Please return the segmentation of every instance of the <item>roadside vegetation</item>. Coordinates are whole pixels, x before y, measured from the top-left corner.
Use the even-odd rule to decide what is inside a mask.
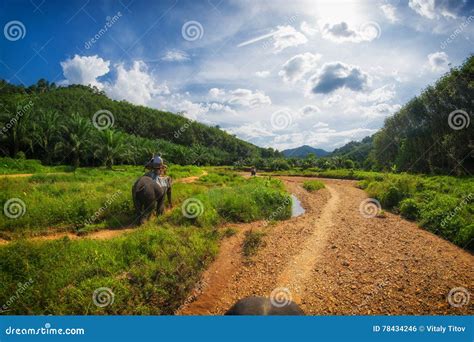
[[[303,182],[303,188],[308,191],[311,192],[313,192],[324,188],[324,184],[322,182],[315,180],[310,180],[312,181],[307,181]]]

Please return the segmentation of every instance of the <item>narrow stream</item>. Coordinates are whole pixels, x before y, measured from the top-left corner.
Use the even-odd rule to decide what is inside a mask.
[[[291,194],[292,201],[292,205],[291,209],[292,213],[291,215],[292,217],[296,217],[304,214],[305,213],[305,209],[301,206],[301,203],[297,197],[293,194]]]

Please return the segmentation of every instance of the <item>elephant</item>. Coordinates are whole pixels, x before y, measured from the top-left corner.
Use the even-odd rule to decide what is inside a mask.
[[[148,176],[141,176],[134,184],[132,188],[132,196],[136,212],[140,225],[146,222],[149,218],[156,205],[157,215],[161,215],[164,213],[165,203],[165,196],[167,197],[170,208],[172,204],[171,195],[172,194],[171,187],[171,179],[167,184],[168,186],[159,185],[155,180]]]
[[[236,302],[224,315],[305,315],[304,311],[298,306],[295,302],[291,301],[282,306],[278,306],[273,304],[271,299],[265,297],[255,296],[251,296],[242,299]]]

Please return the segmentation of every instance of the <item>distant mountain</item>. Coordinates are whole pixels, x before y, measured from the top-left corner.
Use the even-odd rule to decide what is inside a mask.
[[[322,149],[314,148],[310,146],[306,145],[304,145],[299,147],[291,149],[287,149],[282,151],[283,155],[286,157],[304,158],[309,154],[313,153],[314,154],[318,157],[323,157],[328,155],[331,153]]]
[[[333,157],[337,156],[352,160],[359,163],[363,163],[367,158],[369,154],[373,147],[373,136],[367,136],[361,142],[352,141],[341,147],[333,151],[330,156]]]

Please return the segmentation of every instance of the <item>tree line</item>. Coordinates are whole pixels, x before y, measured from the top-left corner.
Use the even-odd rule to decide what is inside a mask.
[[[13,85],[1,80],[0,88],[0,155],[14,157],[23,156],[40,160],[47,165],[66,163],[76,167],[80,166],[105,165],[109,167],[117,163],[134,164],[141,164],[153,154],[160,153],[168,162],[180,164],[213,165],[228,165],[243,158],[260,158],[279,157],[280,153],[272,149],[264,149],[239,139],[221,130],[217,127],[212,127],[189,120],[185,117],[141,106],[136,106],[124,101],[115,101],[108,98],[99,89],[78,85],[59,87],[42,79],[30,87]]]

